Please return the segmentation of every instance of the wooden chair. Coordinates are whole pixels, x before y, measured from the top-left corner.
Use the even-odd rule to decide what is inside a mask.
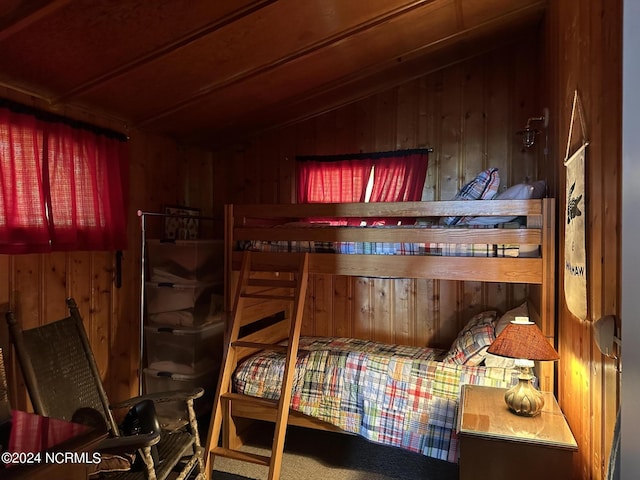
[[[117,473],[111,472],[103,474],[104,478],[128,480],[164,480],[172,471],[179,470],[178,475],[171,478],[183,480],[195,470],[197,480],[203,477],[204,466],[193,401],[204,393],[200,387],[191,392],[179,391],[152,394],[134,398],[116,405],[109,404],[75,299],[69,298],[66,302],[70,312],[69,317],[32,329],[22,330],[12,311],[6,314],[10,334],[35,412],[41,415],[70,421],[78,419],[78,413],[93,410],[99,412],[110,435],[97,449],[101,452],[138,452],[145,467]],[[112,410],[118,408],[131,408],[148,399],[158,402],[182,400],[186,402],[190,420],[187,426],[177,431],[146,432],[141,434],[126,436],[122,434],[112,415]]]
[[[11,409],[9,401],[5,370],[3,358],[3,353],[0,347],[0,427],[11,419]]]

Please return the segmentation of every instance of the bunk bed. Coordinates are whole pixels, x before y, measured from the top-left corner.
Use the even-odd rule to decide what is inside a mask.
[[[416,278],[529,284],[528,311],[549,341],[554,343],[554,294],[555,236],[554,199],[492,200],[379,203],[256,205],[227,205],[226,210],[225,246],[226,308],[231,311],[244,251],[261,252],[266,262],[273,252],[308,252],[308,273],[391,278]],[[505,387],[512,381],[512,370],[452,359],[452,351],[415,347],[385,345],[360,339],[301,337],[288,423],[305,427],[361,434],[373,441],[399,446],[451,462],[458,461],[455,428],[460,387],[464,382]],[[392,423],[411,421],[398,417],[410,416],[412,407],[405,403],[392,404],[390,412],[371,411],[355,405],[357,396],[373,395],[373,404],[388,393],[380,390],[372,393],[348,391],[359,371],[346,371],[345,364],[353,362],[388,371],[402,371],[408,374],[391,385],[391,389],[408,387],[413,390],[428,384],[428,393],[411,396],[411,401],[426,404],[429,427],[438,431],[422,432],[418,438],[402,438]],[[238,356],[239,366],[233,378],[233,387],[240,393],[271,398],[278,393],[268,386],[282,376],[283,353],[267,351]],[[238,433],[247,419],[273,421],[274,409],[239,403],[227,414],[223,432],[224,443],[237,447],[242,441]],[[268,317],[286,306],[257,299],[246,311],[248,315]],[[541,390],[553,391],[554,386],[554,365],[542,364],[535,369]],[[491,324],[493,329],[498,316],[495,312],[484,312],[472,319],[468,326]],[[465,219],[457,227],[445,227],[443,218]],[[304,365],[312,369],[312,373],[297,371]],[[470,333],[467,327],[456,340]],[[325,378],[329,383],[319,384],[319,377]]]

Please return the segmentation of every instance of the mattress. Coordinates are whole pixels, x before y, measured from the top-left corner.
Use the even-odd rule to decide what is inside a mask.
[[[539,257],[539,249],[537,245],[497,244],[461,244],[427,243],[385,242],[328,242],[306,241],[267,241],[253,240],[239,243],[238,249],[265,252],[285,253],[294,252],[382,255],[411,255],[493,257]]]
[[[458,462],[458,442],[456,428],[459,395],[463,384],[471,384],[504,387],[512,385],[518,373],[511,369],[467,366],[440,362],[447,351],[436,349],[395,345],[354,339],[323,337],[301,337],[292,393],[291,408],[334,425],[350,433],[358,434],[373,442],[395,446],[449,462]],[[238,368],[232,377],[235,392],[258,397],[277,399],[284,370],[284,353],[265,351],[248,358]]]
[[[480,243],[470,244],[448,243],[384,242],[325,241],[275,240],[266,241],[257,239],[237,242],[236,249],[265,252],[284,253],[290,252],[303,253],[323,253],[346,254],[375,255],[463,256],[476,257],[539,257],[539,245],[503,244],[492,244]],[[425,222],[412,225],[347,227],[356,229],[361,228],[392,229],[415,228],[430,229],[478,229],[497,228],[493,226],[445,226],[438,223]],[[326,223],[291,222],[266,228],[285,228],[289,227],[304,228],[321,228],[330,225]],[[517,221],[502,225],[498,228],[523,228]]]

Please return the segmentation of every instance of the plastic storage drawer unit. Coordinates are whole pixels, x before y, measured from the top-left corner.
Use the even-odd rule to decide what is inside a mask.
[[[148,315],[149,322],[153,324],[169,325],[177,327],[182,326],[192,327],[201,326],[206,323],[223,321],[223,296],[215,293],[210,296],[210,300],[209,304],[203,301],[197,302],[195,307],[179,310],[154,313]]]
[[[210,284],[198,283],[189,284],[161,283],[146,282],[146,305],[148,314],[155,314],[165,312],[176,311],[193,308],[203,308],[208,309],[211,304],[211,297],[213,293],[213,288]]]
[[[224,322],[218,322],[197,327],[177,327],[154,325],[145,325],[144,330],[148,367],[155,370],[168,371],[183,374],[196,374],[210,369],[219,364],[223,350]]]
[[[150,239],[146,242],[147,247],[151,278],[154,282],[156,276],[166,274],[189,280],[210,281],[222,280],[223,274],[224,242],[220,240],[183,240],[167,241]]]

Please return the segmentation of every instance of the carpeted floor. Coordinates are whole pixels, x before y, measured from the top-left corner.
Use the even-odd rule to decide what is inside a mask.
[[[289,426],[282,466],[281,480],[458,480],[458,465],[433,459],[397,448],[378,445],[356,436],[305,429]],[[262,480],[267,478],[268,468],[225,458],[215,458],[213,480]],[[244,448],[248,451],[268,455],[273,431],[269,424],[260,424],[256,427],[255,438]]]
[[[214,471],[213,476],[213,480],[253,480],[255,479],[250,479],[247,477],[242,476],[224,472]]]

